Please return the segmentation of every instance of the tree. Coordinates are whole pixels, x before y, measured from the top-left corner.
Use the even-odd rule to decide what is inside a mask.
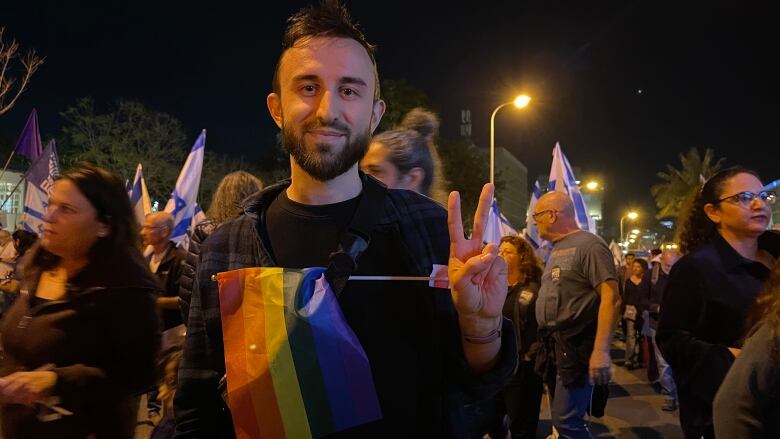
[[[29,51],[24,55],[19,55],[19,44],[14,38],[9,42],[5,41],[4,36],[5,28],[0,26],[0,115],[9,111],[15,104],[17,100],[25,90],[29,84],[30,79],[40,66],[44,63],[45,59],[38,56],[34,49]],[[14,64],[18,60],[22,67],[22,73],[20,82],[13,74]]]
[[[80,161],[88,161],[112,171],[124,180],[132,180],[137,163],[143,163],[145,176],[151,199],[167,200],[174,185],[189,148],[183,125],[175,118],[167,114],[151,110],[137,102],[119,100],[105,113],[97,113],[92,98],[82,98],[73,106],[60,113],[66,123],[63,127],[59,151],[63,166],[67,168]]]
[[[464,228],[470,229],[473,222],[473,212],[475,212],[483,185],[490,181],[489,167],[485,165],[485,155],[472,143],[465,140],[452,141],[441,139],[438,148],[446,178],[450,185],[450,190],[459,192],[461,199],[461,209],[463,216]],[[504,186],[500,178],[500,173],[497,173],[495,183],[497,192]]]
[[[678,155],[682,166],[678,169],[667,163],[665,172],[658,172],[657,176],[662,182],[651,186],[651,192],[660,211],[656,214],[657,219],[668,218],[678,218],[683,211],[686,204],[695,194],[700,187],[702,179],[707,179],[723,166],[724,158],[715,160],[713,149],[706,149],[702,158],[697,148],[692,148],[684,154]]]
[[[386,103],[386,111],[379,125],[377,132],[385,131],[394,127],[399,124],[403,117],[412,109],[416,107],[428,107],[428,98],[425,93],[411,85],[406,80],[395,80],[389,79],[382,82],[381,89],[381,94],[382,98]]]
[[[68,108],[60,114],[65,121],[59,146],[61,163],[66,168],[80,161],[89,161],[112,171],[125,180],[133,179],[137,163],[142,163],[150,197],[164,204],[168,199],[193,142],[187,138],[183,124],[171,115],[149,109],[139,102],[119,100],[104,113],[96,111],[94,101],[89,98],[83,98],[74,106]],[[204,210],[208,207],[214,190],[224,175],[232,171],[243,170],[256,174],[257,170],[234,158],[219,154],[207,148],[205,155],[198,200]]]

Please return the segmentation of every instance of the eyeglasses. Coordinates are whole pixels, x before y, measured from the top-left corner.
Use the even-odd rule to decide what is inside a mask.
[[[728,200],[746,207],[749,207],[755,199],[759,198],[769,205],[773,205],[776,200],[776,193],[773,191],[762,191],[758,193],[754,193],[746,191],[717,200],[713,205]]]
[[[556,213],[559,211],[552,209],[549,209],[534,213],[531,216],[534,221],[536,221],[540,215],[550,212],[548,213]]]

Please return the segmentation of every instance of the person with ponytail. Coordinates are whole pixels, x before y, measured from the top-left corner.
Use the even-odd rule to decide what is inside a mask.
[[[685,255],[671,269],[661,305],[657,334],[657,344],[671,367],[678,390],[681,426],[686,438],[714,438],[712,404],[716,393],[733,362],[740,354],[742,335],[748,311],[754,303],[775,262],[778,252],[776,240],[766,237],[771,211],[769,206],[775,202],[775,194],[765,190],[756,172],[740,167],[732,167],[718,172],[707,180],[694,199],[688,213],[681,224],[680,243]]]
[[[439,121],[434,113],[419,107],[411,110],[397,127],[374,136],[366,154],[360,163],[361,169],[379,180],[392,189],[408,189],[432,198],[441,204],[446,205],[447,195],[444,176],[434,140],[438,133]]]

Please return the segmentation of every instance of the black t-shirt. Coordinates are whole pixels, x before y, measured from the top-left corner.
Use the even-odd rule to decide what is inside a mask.
[[[441,373],[441,346],[435,347],[432,317],[432,290],[423,282],[349,281],[339,297],[339,303],[347,321],[360,341],[369,359],[383,416],[382,420],[337,433],[327,438],[402,437],[426,436],[432,420],[417,417],[422,413],[431,413],[431,394]],[[331,205],[311,206],[291,201],[284,191],[270,204],[266,214],[267,233],[276,265],[287,268],[301,268],[327,265],[329,254],[336,250],[340,235],[349,224],[357,208],[360,197]],[[356,275],[417,275],[413,260],[400,235],[396,225],[373,227],[369,246],[357,261]]]
[[[290,200],[284,190],[270,205],[266,213],[266,226],[273,256],[278,266],[288,268],[327,267],[329,255],[337,249],[341,233],[347,228],[357,207],[360,196],[342,202],[325,205],[306,205]]]

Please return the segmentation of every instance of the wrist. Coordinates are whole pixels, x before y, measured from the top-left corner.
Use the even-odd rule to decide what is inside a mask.
[[[503,317],[501,315],[494,317],[465,317],[459,318],[459,323],[461,334],[465,337],[472,337],[477,338],[484,337],[501,329],[503,321]]]

